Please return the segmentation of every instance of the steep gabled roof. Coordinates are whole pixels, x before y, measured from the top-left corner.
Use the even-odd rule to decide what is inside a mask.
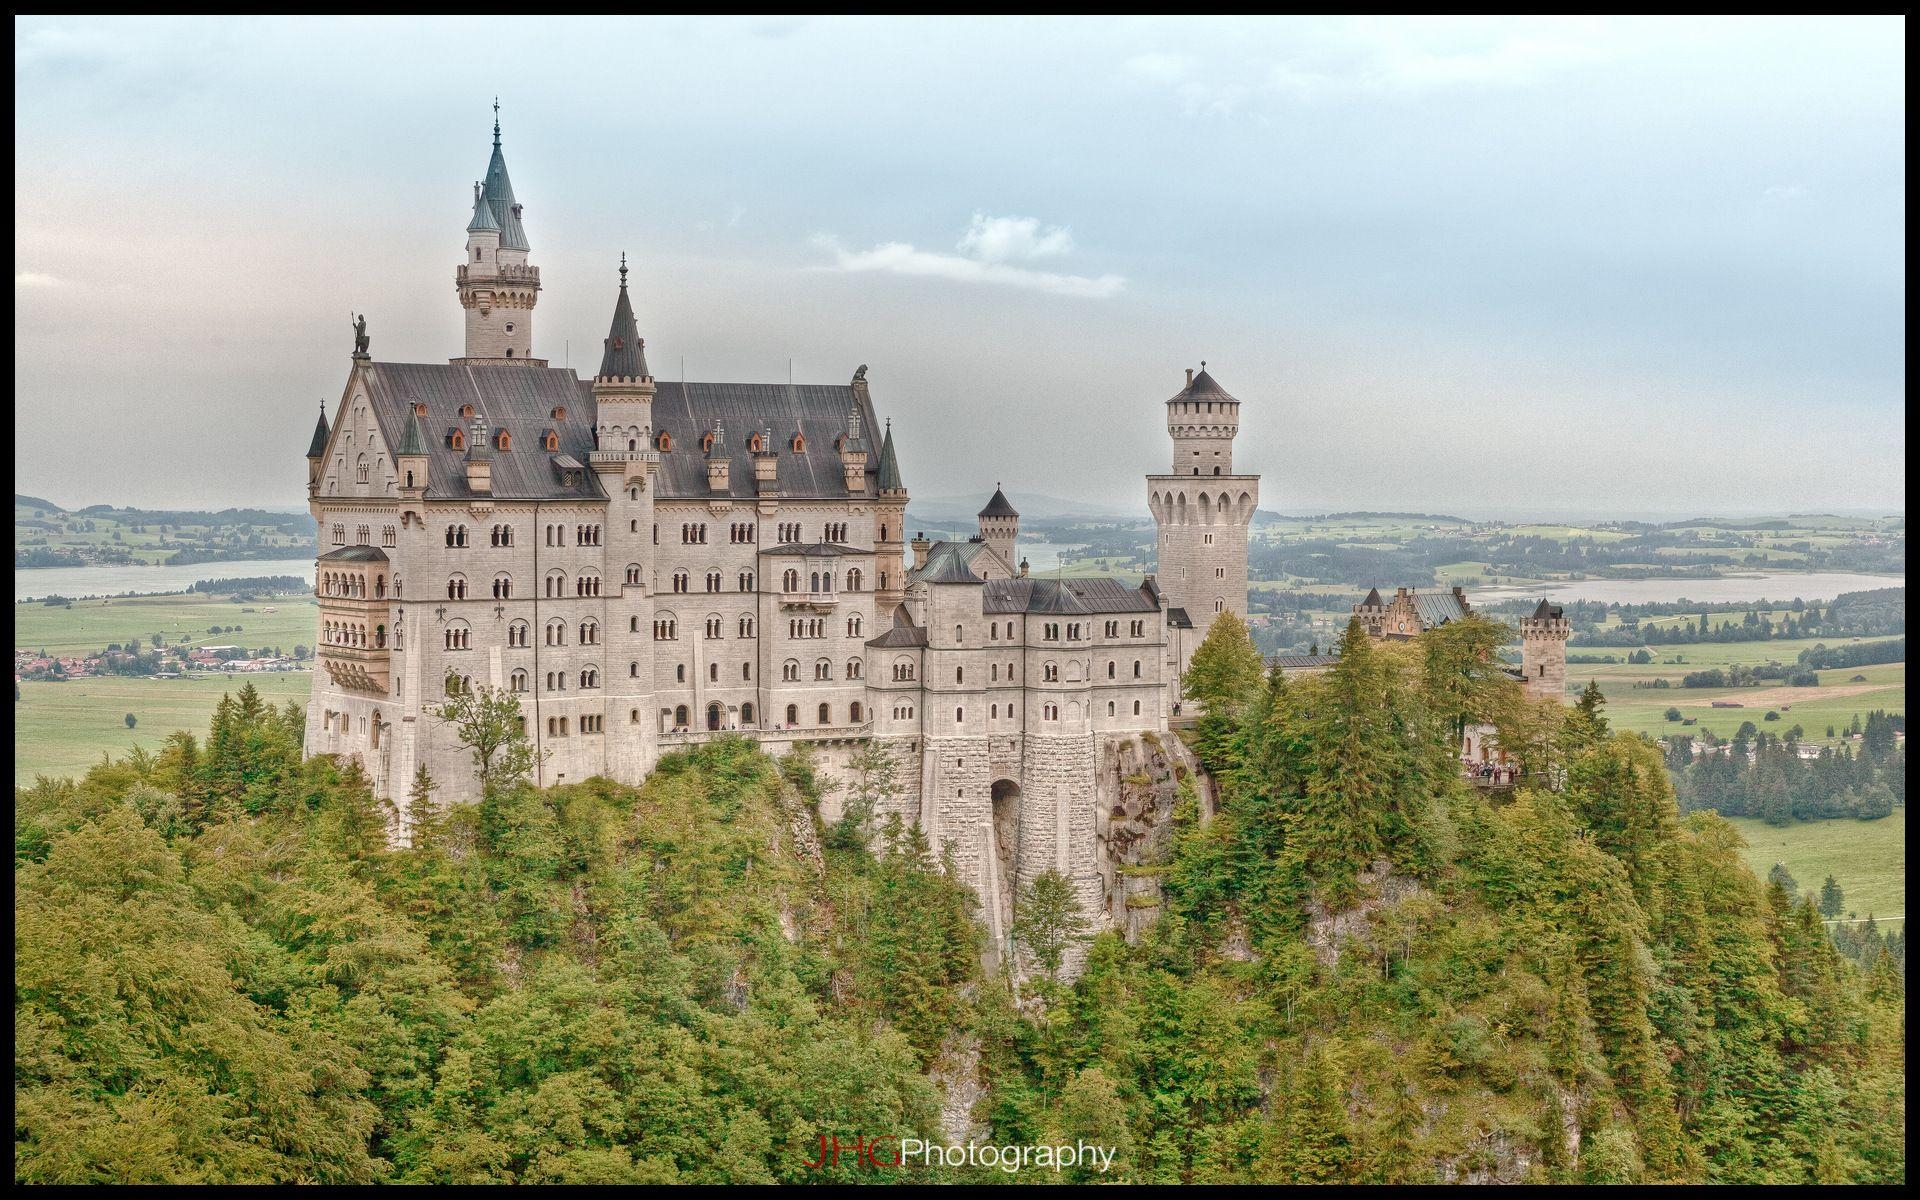
[[[416,407],[408,406],[406,430],[396,451],[396,456],[418,456],[427,454],[426,440]]]
[[[866,645],[878,648],[914,648],[927,646],[928,640],[925,628],[914,625],[904,606],[898,606],[895,611],[891,628],[879,636],[868,641]]]
[[[1377,587],[1373,587],[1369,592],[1363,601],[1363,606],[1372,607],[1379,607],[1383,606],[1383,602]]]
[[[1084,614],[1158,611],[1158,601],[1144,589],[1110,577],[1078,577],[1067,579],[1017,578],[987,581],[982,607],[986,613],[1051,613]]]
[[[1451,591],[1432,593],[1417,593],[1413,595],[1414,607],[1420,619],[1422,629],[1434,628],[1451,621],[1463,619],[1467,615],[1459,598]]]

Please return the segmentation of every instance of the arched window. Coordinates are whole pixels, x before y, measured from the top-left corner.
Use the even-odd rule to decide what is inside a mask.
[[[444,630],[445,650],[464,650],[471,649],[471,628],[462,621],[453,621]]]
[[[1116,715],[1116,704],[1112,701],[1107,702],[1107,715],[1111,717]]]
[[[846,579],[846,588],[850,591],[860,591],[863,583],[863,574],[859,568],[853,568],[848,571]]]
[[[464,576],[456,574],[449,579],[447,591],[448,599],[461,600],[466,598],[467,585]]]
[[[856,658],[847,660],[846,669],[846,679],[860,679],[863,674],[863,665],[862,660]]]
[[[566,623],[563,619],[555,618],[547,623],[545,629],[545,644],[549,646],[559,646],[565,644]]]
[[[510,677],[510,690],[515,693],[523,693],[529,691],[529,678],[527,672],[523,670],[515,670]]]
[[[356,470],[358,483],[365,484],[369,482],[370,468],[368,455],[360,454],[357,460]]]
[[[1112,679],[1116,678],[1117,664],[1113,661],[1109,661],[1108,666],[1108,678]]]
[[[739,631],[738,636],[744,638],[751,638],[755,636],[755,622],[753,617],[744,616],[739,619],[738,627]]]
[[[689,720],[689,710],[687,705],[680,705],[675,707],[674,716],[674,723],[677,728],[686,728]]]
[[[1142,664],[1141,660],[1134,660],[1133,665],[1133,678],[1142,678]]]
[[[782,681],[799,681],[800,664],[796,660],[787,660],[782,667]]]
[[[798,591],[800,576],[798,570],[789,568],[783,574],[783,591],[789,593]]]
[[[529,643],[529,625],[523,621],[515,621],[508,626],[508,647],[526,647]]]
[[[598,634],[599,627],[596,621],[589,619],[580,625],[580,644],[585,645],[598,644],[599,639]]]
[[[798,710],[797,705],[791,704],[786,706],[785,715],[785,723],[789,726],[797,726],[798,722]]]
[[[705,575],[706,589],[709,593],[718,593],[721,589],[721,572],[717,570],[711,570]]]
[[[672,578],[672,590],[677,593],[685,593],[689,591],[690,578],[688,572],[683,570],[675,572]]]
[[[555,452],[559,450],[560,446],[559,439],[557,433],[551,430],[546,433],[544,440],[544,448],[550,452]]]
[[[855,701],[850,704],[849,711],[849,722],[852,724],[859,724],[863,721],[864,715],[864,710],[861,702]]]
[[[709,639],[717,639],[722,637],[722,618],[717,615],[710,615],[705,622],[705,637]]]
[[[740,712],[741,716],[741,723],[743,727],[752,727],[755,722],[755,710],[752,702],[744,702],[741,706]]]
[[[512,595],[512,585],[511,576],[504,574],[499,574],[493,582],[493,598],[498,599],[510,599]]]
[[[955,711],[955,716],[954,720],[956,724],[960,724],[964,722],[964,709],[957,707]]]
[[[1141,700],[1134,700],[1132,704],[1132,715],[1136,716],[1140,716],[1142,712]]]
[[[817,723],[822,726],[830,725],[831,721],[831,708],[829,703],[821,703],[818,707],[818,716]]]
[[[956,684],[964,684],[964,667],[956,666],[955,670],[956,680]]]
[[[850,616],[847,622],[847,637],[858,637],[862,635],[863,629],[863,620],[857,613]]]
[[[828,680],[832,679],[830,660],[824,659],[816,660],[815,675],[815,680]]]
[[[749,570],[744,570],[739,573],[738,580],[738,591],[743,592],[751,592],[755,590],[755,573]]]
[[[670,434],[666,430],[661,430],[658,435],[656,441],[657,449],[663,452],[671,451],[672,447],[672,439]]]

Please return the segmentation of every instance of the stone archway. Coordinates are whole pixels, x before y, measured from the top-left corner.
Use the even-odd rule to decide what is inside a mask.
[[[1011,779],[1000,778],[991,787],[991,826],[996,888],[990,900],[999,916],[998,927],[1006,933],[1005,941],[994,949],[1001,954],[1007,953],[1011,942],[1011,930],[1018,875],[1021,869],[1021,823],[1023,794],[1020,785]]]

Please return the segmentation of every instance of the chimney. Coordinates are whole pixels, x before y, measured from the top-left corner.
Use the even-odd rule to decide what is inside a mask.
[[[1190,387],[1193,381],[1194,372],[1193,368],[1188,368],[1185,370],[1186,380],[1186,384]]]
[[[761,449],[753,453],[756,487],[758,493],[764,495],[778,494],[777,473],[779,456],[769,426],[761,432]]]
[[[925,536],[923,532],[916,532],[915,538],[910,543],[914,556],[913,570],[919,570],[924,569],[927,563],[930,551],[931,543]]]
[[[710,492],[725,494],[729,489],[729,460],[725,447],[724,427],[717,422],[712,431],[712,441],[707,456],[707,473]]]

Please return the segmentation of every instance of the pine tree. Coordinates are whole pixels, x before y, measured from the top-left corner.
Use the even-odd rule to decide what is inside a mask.
[[[1820,891],[1819,910],[1824,917],[1830,919],[1838,918],[1844,910],[1844,893],[1832,875],[1827,875]]]

